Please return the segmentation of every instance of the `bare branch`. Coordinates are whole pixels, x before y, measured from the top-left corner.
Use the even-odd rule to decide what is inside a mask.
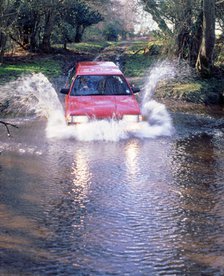
[[[13,12],[15,13],[4,14],[0,16],[0,19],[3,19],[8,17],[13,16],[19,13],[17,12]]]
[[[13,124],[2,121],[0,121],[0,123],[4,125],[6,127],[7,133],[10,138],[11,134],[9,130],[9,126],[11,126],[17,128],[19,127]]]
[[[216,6],[217,5],[224,3],[224,0],[218,0],[220,1],[216,2]]]

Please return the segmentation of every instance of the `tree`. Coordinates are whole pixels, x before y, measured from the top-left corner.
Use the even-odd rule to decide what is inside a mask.
[[[55,41],[64,43],[65,48],[67,42],[81,41],[83,33],[86,27],[97,23],[103,19],[100,13],[86,4],[90,1],[72,0],[4,0],[0,4],[0,51],[3,56],[7,38],[9,38],[18,45],[24,49],[31,51],[41,50],[48,53],[51,49],[52,35],[54,34]],[[97,3],[102,2],[105,0],[98,0]]]
[[[76,28],[75,42],[78,43],[82,41],[82,37],[86,27],[96,24],[103,20],[103,16],[97,11],[93,10],[88,6],[87,5],[82,3],[83,2],[78,2],[77,5],[77,10],[75,18]]]
[[[200,48],[196,65],[198,71],[202,74],[206,76],[210,76],[211,75],[214,63],[213,56],[214,52],[215,38],[215,0],[204,0],[203,3],[203,31],[201,44]]]
[[[107,41],[118,41],[118,37],[120,32],[121,32],[119,24],[117,24],[117,22],[112,23],[114,24],[108,23],[110,24],[106,25],[103,33],[104,36]]]
[[[103,18],[101,14],[93,9],[82,1],[76,0],[77,1],[71,0],[65,0],[61,6],[59,13],[56,19],[57,24],[55,26],[53,33],[53,38],[54,42],[60,43],[64,43],[64,47],[66,50],[67,43],[76,42],[78,43],[82,41],[83,35],[86,28],[103,20]]]
[[[45,0],[44,3],[44,16],[43,33],[43,37],[41,45],[41,49],[46,52],[50,52],[51,48],[51,37],[55,23],[56,23],[55,20],[59,11],[61,7],[61,4],[63,4],[63,0],[53,0],[47,1]]]
[[[16,0],[1,0],[0,3],[0,62],[1,64],[3,60],[3,56],[6,49],[7,42],[9,35],[9,34],[17,17],[17,7],[18,5]]]
[[[11,35],[11,38],[15,41],[23,48],[27,50],[34,51],[38,49],[39,47],[39,43],[38,39],[41,28],[43,14],[43,10],[37,0],[32,0],[34,1],[22,1],[22,2],[18,11],[18,18],[16,22],[16,29],[19,31],[17,32],[14,31]]]
[[[144,5],[144,10],[152,15],[153,20],[156,22],[159,28],[165,36],[166,35],[171,36],[172,34],[172,32],[167,23],[167,22],[169,19],[169,14],[165,11],[168,11],[167,7],[165,6],[167,6],[163,1],[149,0],[143,0],[141,1]]]
[[[220,0],[216,2],[216,19],[221,32],[222,32],[222,37],[224,34],[224,0]]]
[[[213,61],[213,54],[215,42],[215,21],[216,17],[215,12],[215,0],[169,0],[165,1],[159,0],[141,0],[145,10],[152,14],[152,16],[163,34],[171,39],[175,40],[175,46],[177,57],[188,60],[190,65],[197,68],[202,75],[206,75],[212,73]],[[221,2],[224,0],[219,0],[219,4]]]

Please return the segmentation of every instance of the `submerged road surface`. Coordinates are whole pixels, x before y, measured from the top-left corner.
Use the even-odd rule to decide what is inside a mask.
[[[172,115],[175,131],[172,136],[154,138],[128,137],[112,141],[82,141],[73,137],[59,138],[46,136],[46,122],[42,120],[22,120],[18,122],[19,129],[11,129],[12,137],[8,138],[5,129],[1,125],[0,185],[0,275],[123,275],[224,275],[224,139],[222,121],[208,116],[177,113]]]

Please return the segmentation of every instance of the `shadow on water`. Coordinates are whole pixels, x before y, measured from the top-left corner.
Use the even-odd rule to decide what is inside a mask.
[[[171,162],[172,171],[174,184],[176,189],[175,191],[179,196],[179,203],[178,201],[179,211],[178,227],[183,239],[179,245],[188,263],[195,263],[195,271],[197,271],[197,265],[202,267],[209,273],[223,273],[224,269],[224,257],[221,250],[224,248],[223,233],[224,222],[223,185],[224,162],[223,151],[223,147],[218,138],[210,134],[204,133],[179,140],[174,145],[174,153]]]

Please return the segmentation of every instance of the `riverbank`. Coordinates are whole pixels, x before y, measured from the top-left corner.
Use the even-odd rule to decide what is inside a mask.
[[[160,60],[165,60],[171,61],[167,57],[161,56],[161,49],[162,45],[158,42],[149,43],[144,41],[126,41],[118,43],[89,42],[72,45],[66,50],[55,48],[51,54],[32,54],[24,52],[18,52],[14,54],[8,54],[5,58],[5,63],[0,66],[0,85],[4,85],[9,82],[16,79],[23,74],[42,73],[49,78],[56,88],[60,89],[69,69],[77,64],[77,62],[85,60],[111,60],[119,64],[126,77],[132,82],[141,87],[143,86],[151,67],[156,65]],[[182,64],[172,60],[172,64],[178,72],[176,76],[169,81],[160,82],[154,92],[154,97],[164,102],[172,102],[180,106],[192,104],[211,106],[222,106],[224,103],[224,71],[218,69],[215,77],[208,79],[203,79],[198,76],[186,64]],[[0,105],[4,104],[0,100]]]

